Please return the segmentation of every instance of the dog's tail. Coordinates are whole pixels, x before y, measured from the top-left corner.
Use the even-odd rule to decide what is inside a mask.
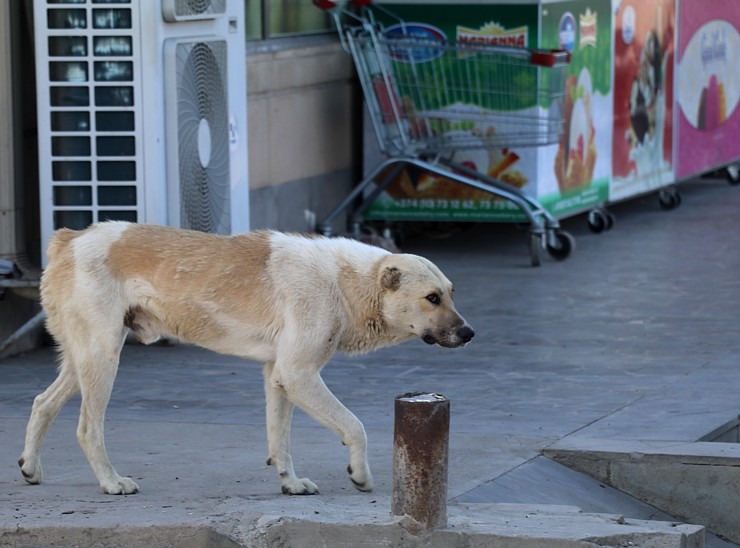
[[[47,256],[50,262],[54,262],[63,253],[67,250],[72,240],[81,234],[81,231],[76,231],[69,229],[63,228],[58,230],[53,234],[51,239],[47,248]]]
[[[53,234],[47,247],[48,265],[42,273],[40,287],[41,303],[47,315],[46,323],[47,329],[59,343],[59,336],[64,333],[64,323],[61,319],[60,307],[65,301],[64,296],[72,294],[73,275],[71,242],[83,232],[66,229],[60,229]]]

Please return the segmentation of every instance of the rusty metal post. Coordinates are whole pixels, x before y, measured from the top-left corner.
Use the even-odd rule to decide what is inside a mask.
[[[393,466],[392,515],[397,516],[408,515],[428,530],[447,526],[447,501],[450,401],[444,395],[425,393],[406,393],[395,398],[395,413]]]

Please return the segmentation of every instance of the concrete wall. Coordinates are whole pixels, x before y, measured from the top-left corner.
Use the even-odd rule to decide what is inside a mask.
[[[250,47],[247,54],[249,149],[249,173],[251,192],[251,220],[253,228],[277,228],[283,230],[313,230],[315,217],[321,218],[349,191],[359,171],[361,145],[359,141],[361,94],[353,77],[352,57],[343,51],[334,36],[290,40],[290,46],[278,49]]]
[[[28,20],[23,18],[21,2],[0,2],[0,120],[4,120],[0,127],[0,257],[17,262],[28,276],[37,276],[28,260],[29,250],[33,255],[33,246],[28,245],[30,223],[38,220],[35,194],[28,186],[37,184],[35,180],[26,179],[28,172],[34,173],[34,169],[26,170],[25,163],[35,161],[35,155],[25,145],[27,123],[33,124],[35,118],[24,116],[25,100],[33,101],[34,97],[23,85],[29,81],[26,77],[28,68],[22,56],[29,54],[22,30]],[[0,348],[8,337],[38,312],[39,306],[35,299],[26,298],[19,292],[0,289]],[[10,350],[15,353],[37,346],[41,342],[42,333],[37,329],[20,339]],[[4,354],[0,349],[0,357]]]
[[[18,251],[18,220],[21,214],[17,198],[17,186],[15,182],[15,135],[13,95],[13,78],[11,48],[12,41],[11,26],[11,4],[3,2],[0,6],[0,119],[5,121],[0,127],[0,180],[6,181],[11,184],[0,184],[0,256],[14,256]]]

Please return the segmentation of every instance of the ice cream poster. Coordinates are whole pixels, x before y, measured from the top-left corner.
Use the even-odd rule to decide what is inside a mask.
[[[740,92],[740,4],[735,0],[681,0],[679,16],[677,98],[678,108],[677,127],[677,178],[682,179],[737,160],[740,156],[740,111],[738,104]]]
[[[675,0],[622,0],[614,3],[614,130],[612,146],[612,177],[609,200],[619,200],[669,184],[674,180],[672,165],[673,147],[673,101]]]
[[[568,50],[572,55],[565,87],[565,95],[562,110],[564,130],[557,146],[540,149],[539,162],[541,167],[539,199],[555,216],[561,217],[607,201],[611,171],[612,113],[612,34],[611,0],[574,0],[566,2],[542,3],[542,47]]]

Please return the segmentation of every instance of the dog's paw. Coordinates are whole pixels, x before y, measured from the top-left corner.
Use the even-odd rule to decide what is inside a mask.
[[[368,492],[372,491],[374,486],[371,472],[366,466],[362,471],[358,472],[354,471],[351,465],[348,465],[347,471],[354,486],[359,490],[364,492]]]
[[[309,495],[320,494],[317,485],[307,478],[296,478],[298,477],[290,479],[283,479],[281,486],[283,494],[292,495]]]
[[[40,461],[36,460],[35,461],[27,460],[22,456],[18,461],[24,480],[30,484],[40,484],[43,479],[43,472]]]
[[[101,487],[104,493],[115,495],[126,495],[138,493],[139,489],[138,485],[134,481],[129,478],[120,476],[111,480],[101,484]]]

